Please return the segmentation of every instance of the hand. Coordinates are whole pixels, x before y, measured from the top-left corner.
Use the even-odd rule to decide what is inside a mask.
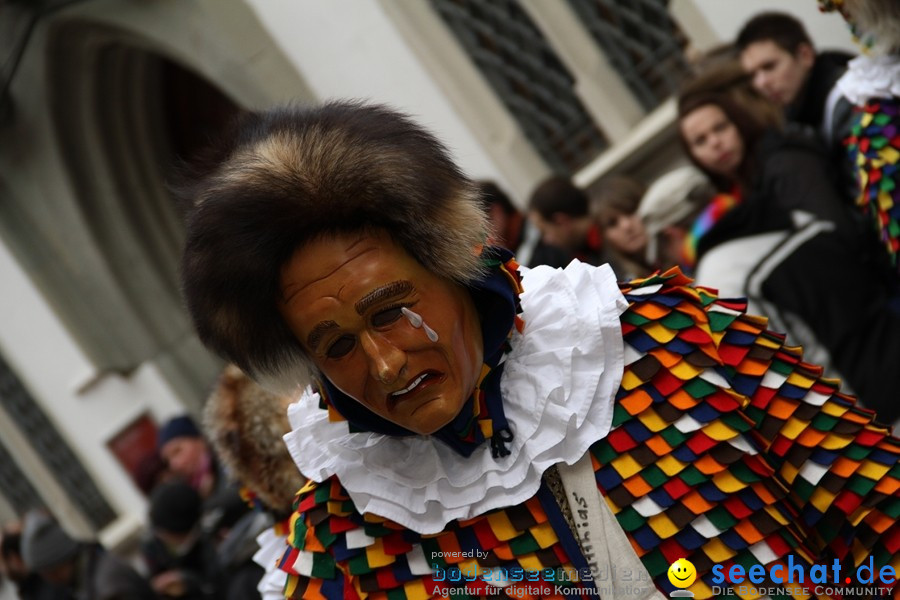
[[[186,587],[181,573],[177,570],[169,570],[160,573],[151,578],[151,584],[154,590],[159,594],[172,597],[176,597],[184,595],[186,591]]]

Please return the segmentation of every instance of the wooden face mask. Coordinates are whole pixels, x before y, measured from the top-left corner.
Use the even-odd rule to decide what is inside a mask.
[[[315,240],[299,248],[281,270],[279,310],[285,321],[321,373],[342,392],[380,416],[415,433],[431,434],[450,422],[458,414],[475,387],[484,360],[480,324],[472,298],[466,289],[428,271],[385,233],[340,234]]]

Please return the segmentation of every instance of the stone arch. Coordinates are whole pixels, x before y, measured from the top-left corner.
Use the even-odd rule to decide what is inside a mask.
[[[79,3],[41,19],[34,30],[11,88],[11,118],[0,129],[0,166],[8,175],[9,198],[0,205],[0,233],[95,367],[99,378],[105,371],[126,374],[151,361],[186,405],[197,410],[220,364],[201,348],[183,311],[177,283],[177,266],[182,238],[181,217],[166,188],[174,163],[208,134],[195,125],[213,129],[238,110],[258,108],[289,100],[313,98],[308,88],[245,3],[239,0],[202,0],[197,2],[147,3],[96,2]]]

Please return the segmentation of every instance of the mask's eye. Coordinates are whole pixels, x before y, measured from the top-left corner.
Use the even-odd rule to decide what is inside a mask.
[[[339,338],[328,347],[326,351],[326,356],[333,359],[342,357],[349,353],[353,348],[355,344],[355,338],[346,335]]]
[[[378,312],[372,316],[372,324],[376,327],[382,327],[393,323],[399,319],[402,315],[401,309],[404,306],[398,305],[399,306],[390,307]]]

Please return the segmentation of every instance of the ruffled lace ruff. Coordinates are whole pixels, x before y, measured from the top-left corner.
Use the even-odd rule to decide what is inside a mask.
[[[266,572],[260,581],[257,587],[262,600],[284,600],[284,588],[288,573],[277,568],[277,564],[282,557],[287,546],[285,536],[276,534],[270,527],[258,535],[256,539],[259,547],[253,557],[254,562],[264,568]]]
[[[855,105],[862,105],[874,98],[893,98],[900,97],[900,57],[894,56],[860,56],[848,62],[848,69],[839,80],[837,84],[843,95]]]
[[[622,378],[624,354],[619,315],[628,307],[608,266],[596,268],[575,261],[563,270],[546,267],[524,270],[522,303],[525,335],[514,334],[501,381],[505,411],[515,434],[510,456],[494,460],[487,442],[466,459],[430,436],[393,437],[371,433],[350,433],[346,422],[329,422],[326,411],[319,408],[319,395],[310,389],[288,410],[292,431],[284,438],[301,473],[318,482],[336,474],[360,512],[382,516],[422,534],[439,533],[451,520],[471,518],[497,508],[519,504],[536,494],[544,471],[556,463],[574,464],[592,443],[606,436],[611,426],[614,396]]]

